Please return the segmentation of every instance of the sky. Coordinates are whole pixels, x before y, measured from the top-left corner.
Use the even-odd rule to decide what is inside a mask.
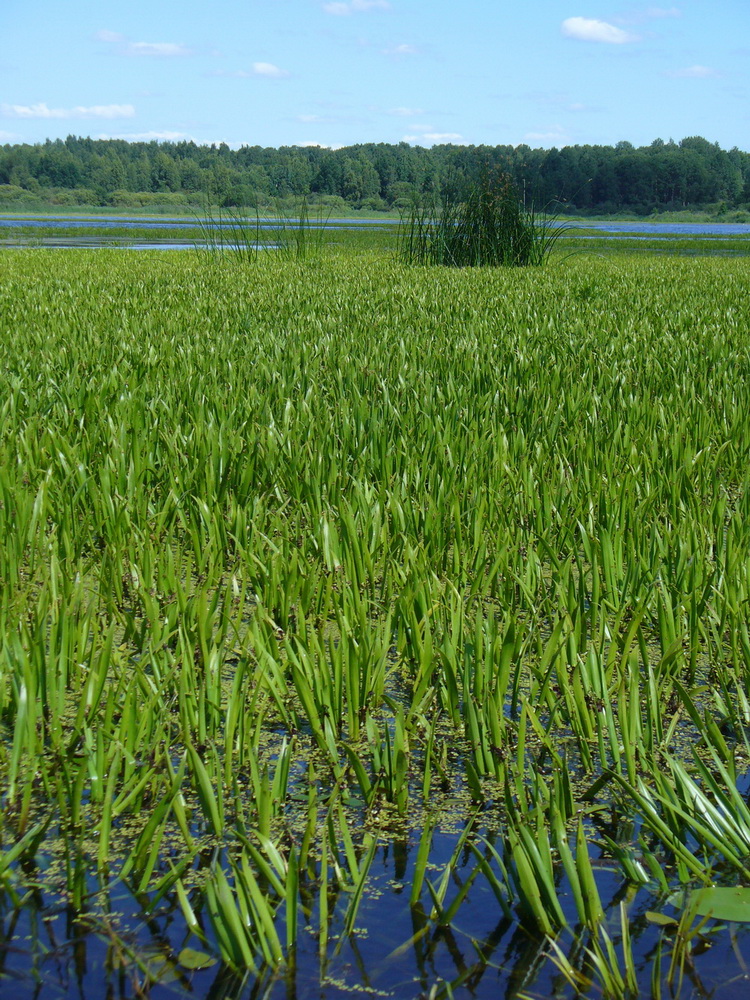
[[[0,0],[0,143],[37,142],[74,135],[108,138],[271,146],[316,144],[337,147],[363,142],[483,144],[546,147],[631,141],[635,146],[699,134],[725,148],[750,148],[750,2],[737,0],[662,0],[663,6],[602,0],[334,0],[80,0]]]

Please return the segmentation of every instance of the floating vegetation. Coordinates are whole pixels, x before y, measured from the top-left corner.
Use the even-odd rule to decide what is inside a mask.
[[[327,254],[311,262],[261,254],[251,267],[215,267],[199,255],[125,254],[107,250],[60,255],[21,250],[0,257],[0,792],[0,976],[14,996],[339,996],[353,992],[392,997],[707,996],[729,980],[743,981],[750,861],[749,761],[750,319],[744,261],[575,257],[556,269],[408,268],[380,254]]]

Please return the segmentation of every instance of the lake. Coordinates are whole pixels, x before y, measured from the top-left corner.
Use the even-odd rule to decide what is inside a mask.
[[[157,249],[174,250],[209,248],[208,234],[222,234],[225,242],[241,228],[243,237],[254,236],[256,229],[265,232],[298,226],[299,219],[276,220],[271,218],[251,219],[238,225],[236,221],[189,219],[182,217],[147,218],[115,215],[88,217],[65,215],[50,217],[0,215],[0,247],[79,248],[122,247],[135,250]],[[742,255],[750,253],[750,223],[666,223],[642,221],[623,221],[609,222],[579,220],[572,222],[552,222],[553,226],[564,226],[563,240],[597,245],[603,249],[653,250],[663,253],[668,247],[648,247],[652,243],[672,244],[674,251],[681,254],[700,253]],[[334,233],[349,230],[395,232],[398,224],[394,219],[337,218],[323,222],[326,232]],[[308,224],[312,230],[321,229],[321,223],[313,218]]]

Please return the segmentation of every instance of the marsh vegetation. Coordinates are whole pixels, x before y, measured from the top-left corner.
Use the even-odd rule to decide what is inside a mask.
[[[554,216],[538,212],[532,204],[527,208],[510,175],[502,172],[485,169],[476,183],[447,186],[440,192],[415,195],[404,212],[399,234],[400,257],[407,263],[456,267],[499,266],[509,267],[540,266],[546,263],[564,231]]]
[[[409,268],[373,252],[319,254],[305,263],[261,253],[251,266],[192,255],[72,252],[20,251],[0,256],[0,601],[1,973],[17,995],[339,997],[354,991],[395,997],[716,996],[744,979],[750,869],[749,757],[750,325],[746,261],[576,257],[550,268]]]

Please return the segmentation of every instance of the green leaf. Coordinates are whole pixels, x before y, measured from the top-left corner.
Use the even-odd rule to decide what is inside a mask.
[[[215,965],[217,960],[209,954],[190,948],[183,948],[177,957],[180,965],[189,970],[196,970],[205,969]]]
[[[750,922],[750,888],[744,887],[708,887],[693,891],[688,896],[686,908],[694,911],[696,916],[711,917],[717,920],[735,922]]]
[[[653,911],[647,911],[645,914],[646,919],[651,923],[659,926],[676,928],[678,925],[678,921],[664,914]]]

